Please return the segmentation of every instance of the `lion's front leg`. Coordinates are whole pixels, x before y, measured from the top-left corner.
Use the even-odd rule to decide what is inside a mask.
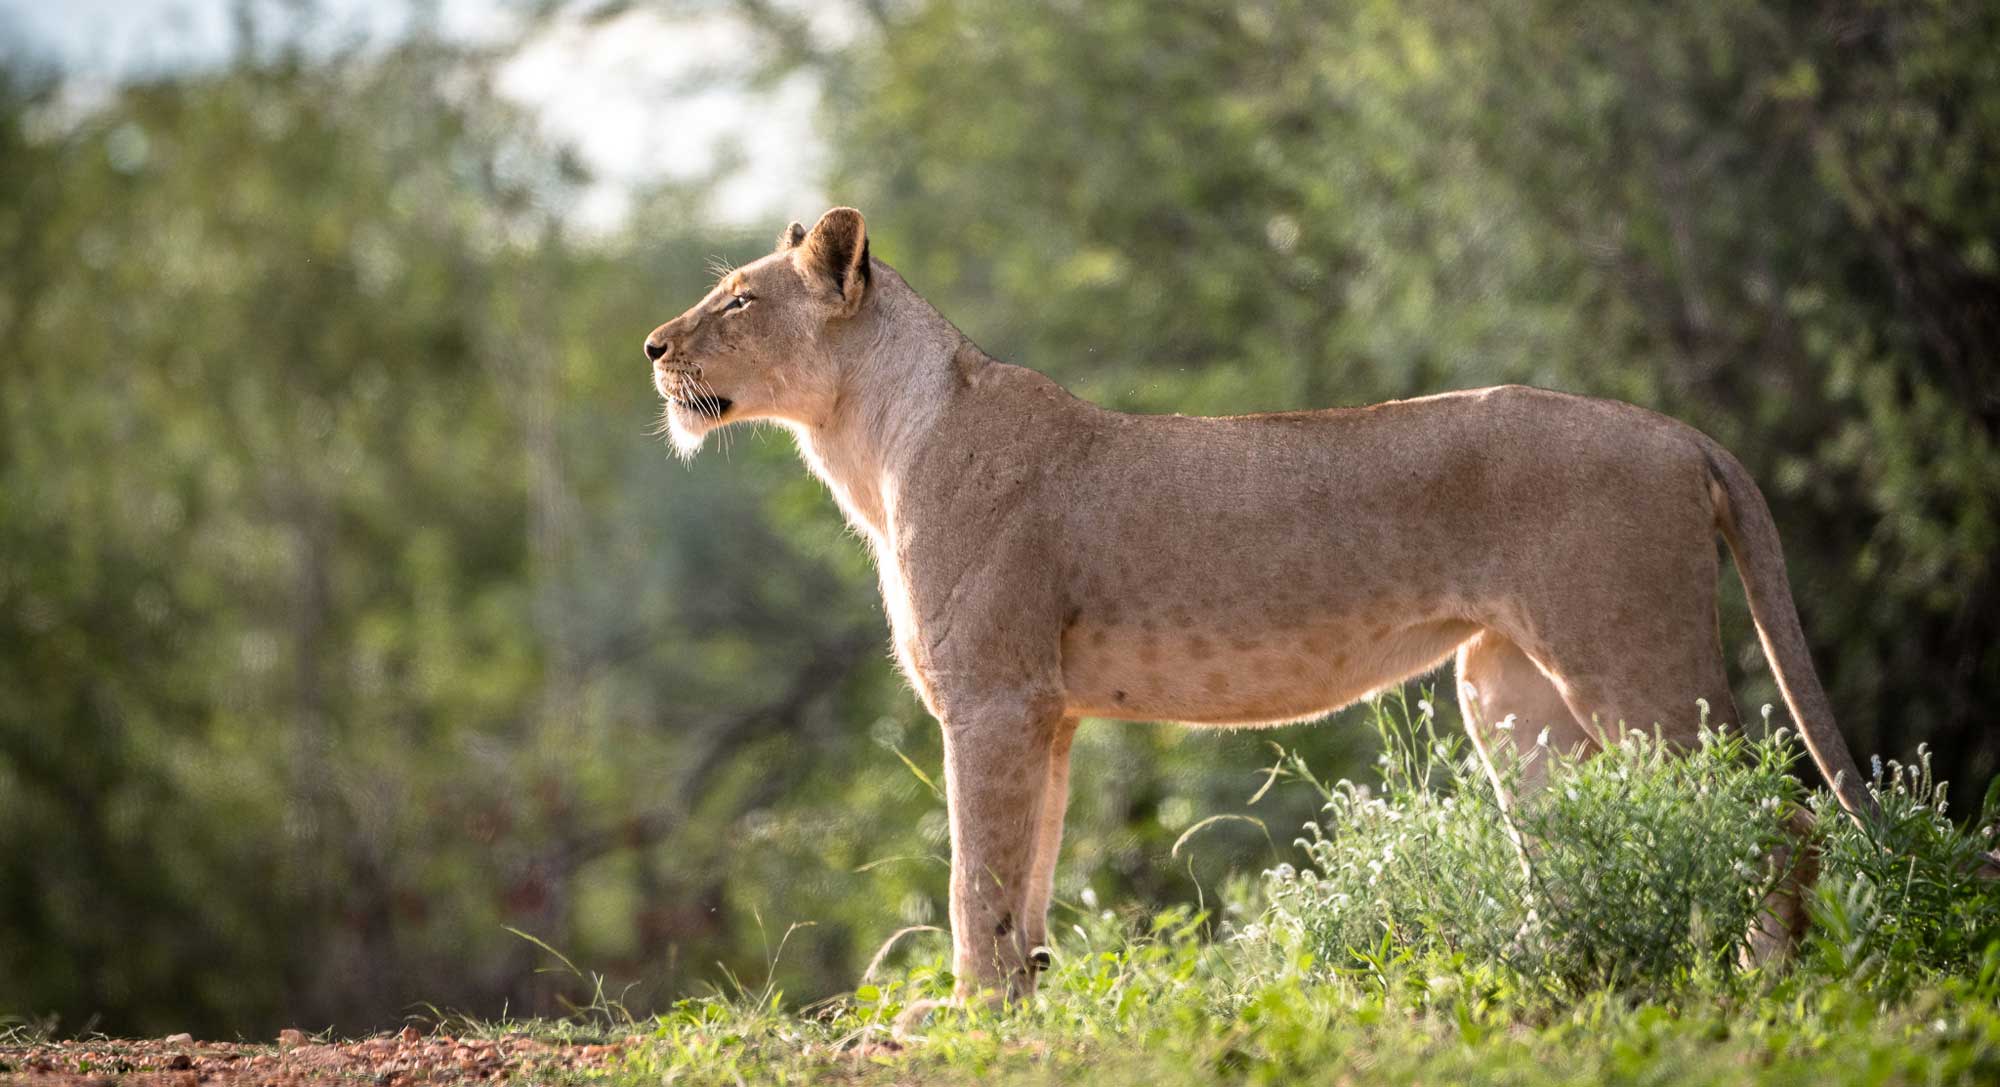
[[[1036,971],[1029,960],[1031,919],[1028,909],[1052,756],[1062,718],[1060,702],[1046,697],[1007,696],[948,707],[943,719],[946,781],[952,851],[950,910],[958,998],[1015,998],[1032,993]]]

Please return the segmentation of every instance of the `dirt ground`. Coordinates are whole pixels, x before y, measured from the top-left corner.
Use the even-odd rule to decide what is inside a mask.
[[[406,1028],[400,1033],[350,1042],[320,1042],[295,1031],[284,1031],[276,1045],[198,1042],[183,1034],[155,1040],[91,1040],[0,1046],[0,1083],[13,1087],[75,1087],[113,1083],[138,1087],[248,1087],[254,1085],[374,1084],[378,1087],[444,1083],[498,1083],[555,1079],[616,1063],[626,1043],[590,1045],[546,1041],[519,1035],[463,1039]]]

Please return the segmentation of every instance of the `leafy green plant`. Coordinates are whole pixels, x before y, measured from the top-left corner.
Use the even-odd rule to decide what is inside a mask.
[[[1646,989],[1668,988],[1691,975],[1735,971],[1765,898],[1786,874],[1775,866],[1788,818],[1804,797],[1789,771],[1797,746],[1781,733],[1758,741],[1721,729],[1704,729],[1698,748],[1681,753],[1643,732],[1629,731],[1596,758],[1550,750],[1544,737],[1500,745],[1499,778],[1511,795],[1527,762],[1549,760],[1548,786],[1504,806],[1483,768],[1457,736],[1439,734],[1429,702],[1391,698],[1375,705],[1376,725],[1384,746],[1378,790],[1343,780],[1327,788],[1323,819],[1305,827],[1306,868],[1281,865],[1268,873],[1269,912],[1245,937],[1274,940],[1328,964],[1374,970],[1393,947],[1461,955],[1470,962],[1503,967],[1532,986],[1571,996],[1606,986]]]
[[[1841,817],[1824,794],[1815,799],[1821,826],[1828,828],[1823,845],[1825,873],[1817,887],[1813,905],[1814,930],[1809,949],[1817,970],[1828,975],[1903,987],[1918,977],[1961,968],[2000,946],[2000,882],[1982,873],[1999,809],[2000,780],[1989,790],[1976,835],[1965,833],[1947,817],[1946,783],[1935,780],[1930,752],[1920,744],[1916,763],[1874,760],[1870,789],[1879,807],[1878,817],[1861,822]]]

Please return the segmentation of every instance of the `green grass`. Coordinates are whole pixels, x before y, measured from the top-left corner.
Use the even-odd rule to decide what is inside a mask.
[[[1052,921],[1058,958],[1034,1000],[1009,1009],[943,1010],[900,1038],[893,1024],[911,1002],[948,995],[951,983],[938,936],[883,979],[815,1007],[789,1008],[779,993],[733,984],[727,994],[681,1002],[667,1015],[625,1025],[644,1037],[612,1079],[637,1083],[1065,1083],[1170,1085],[1218,1083],[1932,1084],[2000,1082],[2000,887],[1974,874],[1994,805],[1966,830],[1949,820],[1927,764],[1878,767],[1873,785],[1883,815],[1863,828],[1789,776],[1797,747],[1782,731],[1758,741],[1718,732],[1680,758],[1638,734],[1586,763],[1560,757],[1521,737],[1520,757],[1554,759],[1551,788],[1506,812],[1459,743],[1433,729],[1427,705],[1378,707],[1385,752],[1379,784],[1321,783],[1295,758],[1277,769],[1322,791],[1327,808],[1296,843],[1303,863],[1232,881],[1208,915],[1178,911],[1152,916],[1064,907]],[[1765,893],[1784,875],[1768,859],[1789,817],[1810,809],[1826,867],[1812,898],[1815,927],[1794,961],[1774,968],[1749,965],[1743,939]]]

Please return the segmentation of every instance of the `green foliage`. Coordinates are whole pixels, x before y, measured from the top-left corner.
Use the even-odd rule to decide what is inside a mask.
[[[1748,934],[1779,875],[1768,867],[1800,790],[1788,771],[1797,749],[1780,737],[1752,743],[1736,733],[1705,730],[1700,748],[1682,755],[1636,731],[1585,762],[1532,741],[1523,745],[1519,759],[1549,760],[1552,785],[1505,807],[1475,756],[1454,735],[1439,736],[1428,700],[1413,715],[1401,700],[1383,700],[1374,707],[1385,750],[1379,791],[1342,780],[1328,790],[1324,819],[1306,825],[1304,870],[1283,864],[1269,873],[1270,912],[1250,935],[1341,970],[1358,965],[1377,970],[1391,950],[1461,955],[1470,964],[1506,969],[1521,987],[1574,996],[1610,986],[1642,991],[1675,986],[1691,976],[1728,972],[1745,953]],[[1518,787],[1518,759],[1500,777],[1511,794]]]
[[[521,135],[532,127],[486,90],[479,57],[418,40],[384,56],[246,56],[227,69],[133,85],[73,123],[49,100],[10,101],[1,221],[11,253],[0,331],[0,838],[25,845],[0,853],[0,1008],[118,1030],[268,1032],[285,1025],[380,1023],[419,1001],[480,1010],[558,1010],[575,985],[533,973],[537,954],[504,926],[545,934],[625,982],[675,983],[676,954],[751,962],[757,944],[724,889],[762,881],[718,872],[732,823],[803,772],[747,778],[734,763],[769,756],[775,732],[809,748],[895,695],[875,657],[864,581],[812,549],[840,541],[838,523],[819,496],[796,516],[824,528],[797,546],[774,509],[797,471],[782,449],[690,479],[647,433],[657,408],[631,346],[672,299],[698,294],[709,254],[756,252],[739,237],[681,225],[652,233],[646,253],[587,253],[565,242],[556,219],[573,179],[564,156]]]
[[[1880,818],[1864,824],[1836,817],[1826,796],[1816,797],[1820,823],[1830,828],[1823,845],[1825,872],[1816,889],[1814,951],[1823,958],[1819,969],[1893,988],[1954,968],[2000,949],[2000,883],[1990,872],[1992,836],[1999,816],[1990,799],[1976,834],[1966,834],[1947,817],[1946,784],[1933,778],[1930,753],[1921,749],[1915,765],[1875,762],[1871,791],[1880,806]]]
[[[1569,1000],[1607,987],[1640,994],[1678,991],[1697,981],[1730,977],[1749,956],[1748,935],[1789,869],[1792,814],[1809,807],[1819,871],[1811,891],[1812,925],[1802,953],[1814,978],[1893,994],[1970,967],[2000,945],[2000,882],[1982,875],[1994,812],[1972,833],[1945,817],[1945,784],[1932,778],[1928,756],[1914,766],[1878,765],[1871,788],[1880,812],[1864,822],[1843,814],[1825,790],[1806,797],[1790,772],[1799,748],[1784,729],[1756,741],[1732,732],[1705,731],[1700,748],[1680,756],[1637,731],[1585,762],[1534,743],[1502,769],[1509,791],[1524,759],[1551,759],[1549,786],[1506,807],[1455,738],[1439,736],[1427,701],[1413,714],[1399,698],[1374,707],[1384,750],[1379,791],[1343,780],[1326,788],[1294,757],[1291,771],[1327,796],[1323,817],[1306,826],[1304,869],[1281,865],[1266,874],[1267,912],[1243,934],[1284,961],[1305,958],[1331,969],[1380,973],[1392,956],[1445,956],[1467,968],[1498,971],[1516,991]]]

